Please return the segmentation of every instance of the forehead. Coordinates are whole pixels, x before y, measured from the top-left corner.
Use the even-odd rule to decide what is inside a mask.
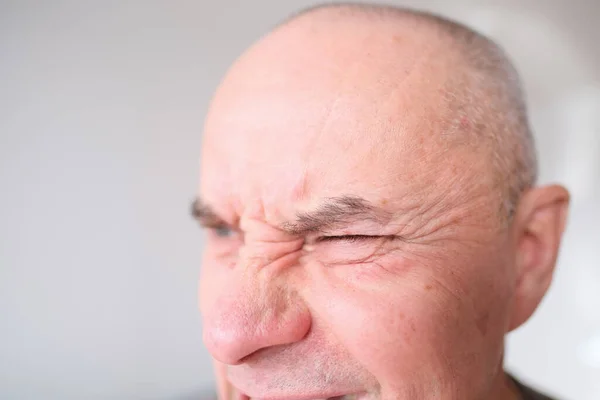
[[[230,202],[239,208],[257,200],[286,214],[284,209],[343,194],[355,194],[375,200],[393,198],[403,192],[429,186],[448,170],[449,160],[440,161],[449,150],[442,134],[451,111],[443,95],[449,80],[442,64],[436,60],[436,46],[416,51],[411,44],[395,58],[385,55],[405,37],[379,39],[364,34],[342,40],[334,35],[311,38],[311,33],[298,36],[293,32],[264,40],[237,61],[215,95],[205,126],[202,157],[201,194],[208,202],[219,204]]]

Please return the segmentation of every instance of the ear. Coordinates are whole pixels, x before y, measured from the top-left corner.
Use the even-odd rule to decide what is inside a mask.
[[[540,303],[551,283],[561,238],[565,227],[569,201],[569,192],[561,186],[554,185],[532,189],[524,194],[515,213],[512,230],[515,248],[515,255],[516,277],[514,299],[514,307],[510,323],[510,330],[515,329],[529,319]]]

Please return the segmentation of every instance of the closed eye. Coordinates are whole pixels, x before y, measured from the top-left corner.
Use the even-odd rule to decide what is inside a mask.
[[[234,232],[233,231],[230,227],[224,225],[216,227],[212,229],[216,236],[221,237],[227,237],[232,236]]]
[[[368,240],[378,239],[382,237],[377,235],[340,235],[336,236],[322,236],[317,239],[318,242],[329,242],[336,241],[355,242],[359,241]]]
[[[238,233],[235,229],[230,226],[226,224],[219,224],[212,226],[204,226],[210,233],[213,236],[220,239],[225,239],[230,238],[234,236]]]

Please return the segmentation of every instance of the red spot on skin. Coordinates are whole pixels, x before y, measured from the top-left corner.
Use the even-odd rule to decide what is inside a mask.
[[[469,119],[465,116],[464,115],[461,119],[460,124],[463,129],[466,129],[470,127],[470,123]]]
[[[304,198],[309,189],[308,184],[308,179],[306,171],[304,171],[295,184],[292,188],[292,200],[300,200]]]

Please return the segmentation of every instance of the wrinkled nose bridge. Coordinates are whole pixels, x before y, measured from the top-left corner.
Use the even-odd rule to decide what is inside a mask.
[[[251,274],[257,271],[265,270],[274,273],[281,269],[292,265],[298,261],[302,250],[303,239],[295,239],[286,241],[274,242],[268,242],[249,239],[239,251],[236,268],[244,270]]]
[[[238,364],[246,357],[263,348],[293,343],[302,339],[310,329],[311,319],[307,308],[300,297],[287,282],[278,278],[278,270],[294,262],[289,257],[295,253],[275,252],[270,255],[260,255],[253,246],[247,246],[240,254],[237,264],[232,272],[232,281],[220,294],[206,314],[204,322],[204,337],[205,343],[214,358],[226,364]]]

